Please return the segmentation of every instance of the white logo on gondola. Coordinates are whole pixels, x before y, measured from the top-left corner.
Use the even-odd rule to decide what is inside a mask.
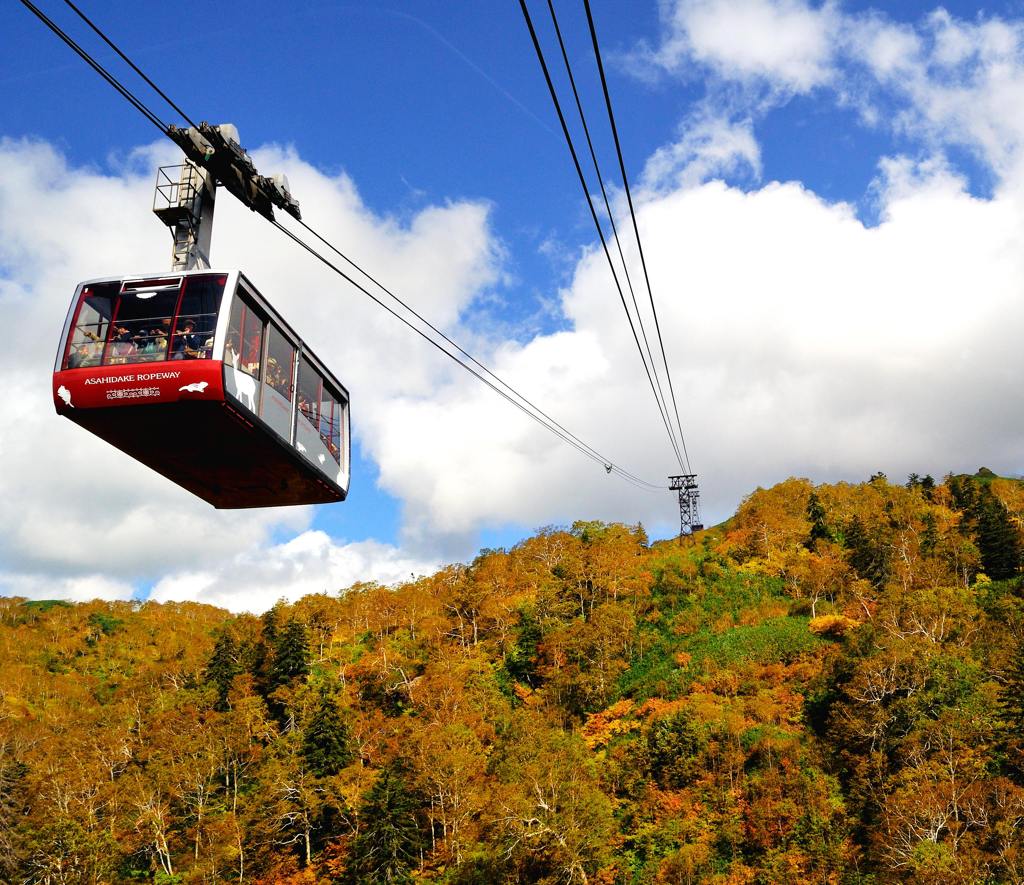
[[[179,388],[179,391],[184,392],[188,392],[203,393],[208,386],[209,382],[205,381],[190,383]]]
[[[57,394],[62,401],[69,407],[74,408],[73,404],[71,401],[71,393],[65,386],[61,385],[57,390]]]
[[[318,455],[318,459],[321,464],[324,464],[326,459],[325,460],[325,455],[321,453],[321,454]]]
[[[232,372],[232,378],[237,398],[252,411],[256,411],[255,397],[256,391],[256,380],[251,376],[238,368],[239,356],[233,349],[229,342],[226,362],[230,365]]]

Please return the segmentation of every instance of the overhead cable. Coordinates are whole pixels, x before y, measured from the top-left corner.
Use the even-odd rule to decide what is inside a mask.
[[[64,0],[67,6],[73,10],[122,60],[156,92],[184,119],[194,128],[199,129],[198,125],[165,93],[118,47],[70,0]]]
[[[511,395],[500,388],[481,373],[455,355],[380,299],[343,270],[275,219],[271,223],[286,236],[356,288],[434,347],[454,361],[504,399],[583,454],[606,468],[610,466],[613,472],[635,485],[663,491],[663,487],[643,481],[604,458],[601,454],[569,432],[561,430],[558,424],[546,422]],[[394,298],[415,316],[425,322],[419,314],[398,299]],[[312,233],[333,249],[328,242],[310,229]],[[510,388],[517,398],[530,402]],[[501,379],[494,376],[503,386],[508,387]],[[445,334],[439,333],[448,341],[454,344]],[[455,345],[463,353],[462,347]],[[490,375],[490,370],[483,367]],[[310,228],[302,222],[303,227]]]
[[[625,192],[631,217],[649,297],[662,357],[668,382],[684,456],[686,463],[686,473],[692,473],[688,456],[673,383],[666,355],[649,275],[645,259],[634,206],[629,185],[617,127],[614,115],[591,7],[590,0],[583,0],[608,115]]]
[[[306,223],[300,220],[299,224],[348,264],[385,293],[489,376],[535,411],[555,427],[562,431],[578,443],[603,459],[595,450],[549,415],[542,409],[512,387],[479,360],[460,346],[457,342],[423,316],[405,301]],[[646,485],[653,485],[626,471],[613,465],[617,471]],[[660,490],[664,487],[654,486]]]
[[[565,68],[587,144],[588,148],[619,257],[643,340],[644,350],[652,370],[659,400],[667,410],[667,402],[650,345],[622,245],[602,174],[568,54],[552,0],[547,0],[549,10]]]
[[[606,239],[590,194],[583,171],[558,98],[544,54],[525,0],[520,0],[520,5],[539,61],[568,147],[607,260],[637,348],[641,357],[649,383],[672,447],[681,468],[683,464],[681,452],[669,422],[667,410],[659,396],[634,323],[626,302],[625,298]]]
[[[76,42],[58,25],[29,0],[21,0],[22,4],[27,8],[82,59],[164,134],[167,134],[167,125],[162,121],[139,99]]]

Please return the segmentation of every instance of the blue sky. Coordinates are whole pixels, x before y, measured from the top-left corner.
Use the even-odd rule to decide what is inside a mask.
[[[1024,98],[1024,3],[807,3],[797,0],[678,0],[596,3],[594,7],[629,172],[637,195],[691,454],[704,483],[708,522],[725,518],[748,491],[797,473],[820,481],[974,468],[983,461],[1004,473],[1020,472],[1012,364],[977,357],[997,350],[1019,300],[1017,182],[1021,175],[1014,99]],[[234,123],[261,166],[277,163],[288,172],[308,222],[350,246],[354,256],[599,449],[645,478],[661,480],[674,467],[516,2],[309,3],[283,14],[280,4],[107,2],[83,8],[195,119]],[[644,522],[656,537],[672,534],[677,513],[673,497],[637,493],[519,419],[410,340],[412,334],[373,313],[222,196],[212,254],[261,274],[264,288],[351,387],[357,432],[352,492],[346,504],[297,513],[226,517],[202,512],[173,489],[147,485],[163,516],[155,517],[115,494],[97,498],[105,533],[132,547],[123,566],[110,568],[73,549],[47,553],[45,529],[56,512],[65,537],[87,537],[98,515],[39,493],[31,519],[0,513],[0,589],[34,595],[120,595],[154,587],[158,598],[195,598],[256,607],[291,587],[333,589],[362,575],[387,580],[492,546],[510,545],[540,525],[593,517]],[[17,3],[3,5],[0,27],[16,50],[0,58],[4,113],[0,121],[0,300],[25,313],[34,335],[4,371],[23,395],[22,414],[40,411],[31,371],[47,366],[75,279],[163,262],[167,236],[148,209],[155,165],[174,158],[155,130]],[[609,180],[617,179],[581,2],[556,3]],[[53,471],[75,474],[59,450],[155,484],[48,415],[38,433],[53,436]],[[169,122],[183,122],[130,74],[59,1],[39,5],[117,71]],[[169,522],[194,526],[196,553],[183,562],[156,540]],[[223,563],[270,588],[250,604],[233,597]],[[544,4],[531,6],[554,69],[560,68]],[[29,461],[41,455],[8,439],[8,459]],[[958,327],[966,287],[975,318]],[[954,359],[942,342],[966,341]]]

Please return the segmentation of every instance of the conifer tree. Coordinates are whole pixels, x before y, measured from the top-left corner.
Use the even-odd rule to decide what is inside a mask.
[[[938,543],[938,534],[935,516],[932,511],[927,511],[923,517],[923,522],[924,528],[921,536],[920,551],[923,556],[930,556],[934,554]]]
[[[275,647],[279,638],[279,630],[283,605],[280,600],[260,617],[261,627],[260,638],[252,652],[251,659],[251,671],[256,679],[261,693],[267,695],[276,687],[273,669]]]
[[[277,687],[297,678],[305,677],[309,672],[309,651],[307,630],[302,622],[292,618],[285,625],[278,635],[274,651],[274,658],[272,666],[273,686]]]
[[[277,640],[281,617],[282,602],[280,600],[270,609],[261,616],[261,631],[263,640],[268,646],[273,647]]]
[[[347,881],[353,885],[394,885],[411,882],[410,871],[417,862],[420,843],[420,832],[416,817],[416,803],[408,791],[402,778],[390,768],[385,768],[369,793],[359,812],[360,831],[352,842],[347,868]]]
[[[969,478],[960,478],[951,475],[947,477],[947,482],[955,508],[963,512],[959,528],[961,534],[969,535],[976,515],[977,495],[974,481]]]
[[[816,493],[812,491],[809,497],[807,507],[807,518],[811,523],[811,527],[807,547],[812,548],[818,539],[829,541],[833,539],[832,533],[827,526],[825,521],[826,515],[825,509]]]
[[[877,530],[869,532],[859,516],[855,515],[847,526],[845,533],[845,543],[849,551],[849,561],[860,577],[869,581],[877,588],[883,587],[889,576],[889,548]]]
[[[319,777],[333,776],[352,761],[353,755],[350,745],[351,737],[347,726],[341,717],[333,697],[324,691],[321,695],[318,707],[304,730],[303,741],[303,755],[309,769]]]
[[[985,487],[977,502],[977,541],[982,560],[982,566],[986,575],[995,580],[1005,580],[1018,575],[1021,562],[1021,544],[1019,536],[1004,505]]]
[[[701,735],[689,711],[681,712],[655,720],[647,736],[647,748],[651,773],[664,789],[683,789],[700,773],[698,754],[701,748]]]
[[[1020,772],[1024,774],[1024,640],[1018,642],[1016,650],[1011,662],[1000,694],[998,714],[1006,730],[1006,744],[1011,761]]]
[[[233,635],[227,630],[223,630],[217,640],[213,653],[204,670],[204,681],[215,686],[217,691],[217,697],[214,708],[222,712],[228,709],[228,695],[233,679],[240,671],[238,660],[238,647]]]

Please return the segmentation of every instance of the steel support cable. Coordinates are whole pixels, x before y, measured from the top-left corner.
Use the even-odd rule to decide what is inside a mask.
[[[668,381],[676,419],[686,461],[686,473],[692,473],[687,451],[678,407],[665,350],[652,290],[641,241],[635,210],[631,195],[619,137],[611,102],[609,89],[601,55],[592,12],[589,0],[583,0],[597,64],[623,182],[649,297],[657,335]]]
[[[667,409],[660,400],[631,315],[629,311],[599,219],[587,186],[585,177],[562,110],[544,55],[525,0],[519,0],[554,106],[582,188],[596,228],[631,330],[661,416],[681,469],[683,465],[681,453],[669,423]]]
[[[139,99],[90,55],[58,25],[29,0],[19,0],[27,8],[98,74],[163,133],[167,135],[167,126]]]
[[[638,303],[612,210],[589,128],[554,7],[553,0],[547,0],[549,11],[585,138],[617,249],[643,341],[644,347],[652,370],[660,401],[665,404],[666,413],[668,401],[665,396]]]
[[[306,242],[275,220],[272,225],[352,285],[434,347],[444,354],[514,406],[585,456],[607,468],[610,464],[613,471],[622,478],[639,487],[663,492],[664,488],[637,478],[606,459],[585,443],[577,442],[575,438],[543,420],[537,415],[444,347],[407,319]]]
[[[200,127],[155,83],[116,45],[70,0],[64,0],[67,6],[73,10],[123,61],[156,92],[172,108],[196,130]]]
[[[528,408],[497,387],[402,316],[276,221],[272,224],[438,349],[512,404],[564,441],[592,460],[639,488],[661,492],[663,487],[647,481],[620,467],[566,429],[505,382],[344,254],[312,228],[300,221],[302,226],[421,321],[503,385],[513,395],[527,404]],[[149,109],[111,74],[29,0],[21,1],[31,11],[138,110],[167,135],[167,127]],[[87,20],[88,24],[148,83],[184,118],[190,122],[190,118],[93,24]]]
[[[603,455],[553,418],[539,406],[532,402],[460,345],[375,277],[350,258],[335,245],[303,221],[299,220],[299,225],[315,237],[343,261],[396,301],[433,332],[445,340],[461,354],[476,365],[508,391],[568,436],[603,459]],[[628,476],[646,485],[654,485],[624,469],[618,467],[614,468],[624,476]],[[663,489],[662,485],[655,488]],[[604,460],[605,464],[612,463]]]

